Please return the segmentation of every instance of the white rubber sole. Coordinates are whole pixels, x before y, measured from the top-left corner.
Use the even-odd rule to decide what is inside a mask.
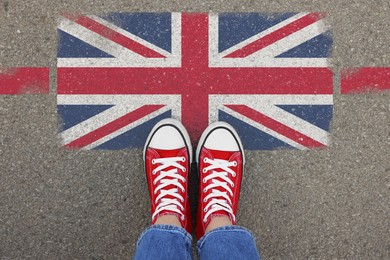
[[[189,151],[188,150],[189,154],[190,163],[192,163],[192,156],[193,152],[189,135],[187,131],[180,121],[171,118],[167,118],[160,121],[154,126],[148,136],[144,146],[143,153],[143,159],[145,162],[145,158],[146,150],[149,144],[151,139],[154,134],[160,127],[165,125],[169,125],[173,126],[178,129],[178,130],[181,134]]]
[[[209,125],[204,131],[202,134],[196,150],[196,163],[198,164],[199,155],[202,148],[208,135],[214,130],[218,128],[224,128],[228,130],[232,133],[236,140],[242,153],[243,161],[243,165],[245,165],[245,156],[243,146],[241,142],[241,140],[235,129],[229,124],[225,122],[219,121]]]

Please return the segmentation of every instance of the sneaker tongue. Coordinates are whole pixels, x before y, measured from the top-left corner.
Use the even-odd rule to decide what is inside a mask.
[[[213,155],[214,159],[218,159],[229,160],[233,154],[237,152],[238,151],[226,151],[216,150],[208,149],[211,153]]]

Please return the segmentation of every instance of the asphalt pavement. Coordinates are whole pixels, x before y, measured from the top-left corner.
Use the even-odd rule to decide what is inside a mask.
[[[100,1],[0,0],[0,67],[47,66],[51,68],[51,90],[49,95],[28,95],[0,96],[0,259],[123,259],[132,257],[138,236],[150,223],[149,201],[143,169],[141,149],[114,151],[75,151],[62,148],[57,129],[59,122],[56,110],[56,86],[55,77],[57,36],[56,27],[60,13],[65,11],[89,14],[97,14],[116,11],[127,12],[166,11],[209,12],[273,12],[318,11],[328,13],[333,32],[333,62],[335,90],[334,107],[330,148],[310,151],[285,150],[265,151],[248,151],[246,170],[242,185],[238,224],[253,230],[262,259],[390,259],[390,92],[339,95],[340,69],[350,67],[390,67],[390,0],[352,1],[168,1]],[[192,178],[191,198],[196,197],[196,179]]]

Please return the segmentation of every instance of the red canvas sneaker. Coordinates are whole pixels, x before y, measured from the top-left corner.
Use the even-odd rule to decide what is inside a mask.
[[[192,225],[189,200],[188,197],[188,177],[192,160],[192,149],[189,136],[185,128],[179,121],[172,119],[164,119],[155,125],[148,137],[144,149],[144,159],[150,197],[151,201],[152,223],[153,225],[159,216],[168,215],[173,215],[177,216],[182,226],[191,234],[192,230],[191,225]]]
[[[239,137],[233,127],[226,123],[222,122],[216,122],[208,127],[203,133],[201,137],[197,148],[196,159],[198,166],[200,181],[199,197],[197,219],[196,233],[198,240],[203,236],[208,225],[213,217],[218,216],[228,216],[234,225],[236,222],[236,215],[240,191],[241,180],[243,171],[244,161],[244,151]]]

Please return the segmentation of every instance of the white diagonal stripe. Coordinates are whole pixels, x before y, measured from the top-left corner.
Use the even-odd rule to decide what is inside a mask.
[[[137,42],[158,53],[168,58],[171,54],[167,51],[133,34],[115,25],[114,24],[99,17],[94,15],[90,15],[89,18],[113,30],[132,40]]]
[[[224,106],[220,108],[220,109],[232,115],[248,124],[253,126],[262,131],[270,135],[271,136],[280,140],[295,148],[300,150],[304,150],[308,149],[308,148],[298,143],[279,133],[257,122],[252,120],[241,114]]]
[[[167,52],[164,50],[160,49],[167,58],[146,58],[100,35],[91,31],[84,27],[70,20],[63,18],[58,28],[63,31],[68,33],[81,40],[115,57],[116,58],[57,58],[57,67],[181,67],[181,13],[172,13],[171,18],[172,22],[171,27],[172,32],[171,39],[172,53]],[[153,49],[159,48],[141,39],[141,41]],[[92,18],[98,20],[104,20],[98,17],[93,16]],[[129,36],[129,32],[125,31],[126,35]],[[106,26],[110,24],[105,21]],[[121,28],[117,30],[124,31]]]
[[[268,59],[273,58],[301,44],[329,30],[330,26],[325,23],[323,19],[316,22],[281,39],[250,55],[247,57],[253,57],[257,59]]]
[[[230,48],[225,50],[220,53],[220,57],[223,57],[240,49],[251,43],[256,41],[263,37],[276,31],[293,22],[309,14],[309,13],[305,12],[301,12],[265,30],[251,37],[246,40],[239,43],[239,44],[235,45]],[[214,19],[213,22],[215,22]],[[218,19],[217,22],[218,24]],[[218,38],[217,41],[218,43]]]
[[[322,19],[274,43],[244,58],[222,58],[225,56],[287,25],[307,15],[309,13],[300,13],[242,42],[218,54],[218,16],[214,14],[210,15],[209,28],[209,67],[272,67],[276,68],[281,67],[327,67],[331,66],[330,62],[330,58],[275,58],[275,57],[288,50],[329,30],[330,26]]]
[[[300,118],[276,106],[263,105],[259,106],[254,106],[255,110],[257,110],[263,114],[281,123],[290,128],[294,129],[294,130],[303,134],[327,146],[329,145],[329,136],[328,132]]]
[[[218,120],[218,109],[229,112],[231,114],[235,114],[237,118],[256,127],[265,132],[301,150],[303,146],[296,142],[244,116],[224,106],[223,104],[245,104],[281,123],[325,145],[329,145],[329,133],[322,129],[298,117],[291,114],[275,105],[333,105],[333,98],[332,94],[314,95],[297,95],[210,95],[209,100],[209,107],[210,111],[209,116],[209,123],[213,122]]]
[[[89,150],[94,148],[106,142],[111,140],[116,137],[124,133],[133,128],[138,126],[155,117],[171,109],[166,106],[159,109],[154,112],[147,115],[137,120],[132,123],[125,126],[119,129],[88,145],[82,148],[84,150]]]
[[[172,110],[172,117],[181,120],[181,95],[100,95],[57,95],[57,101],[58,105],[114,105],[114,106],[80,123],[62,132],[61,135],[63,140],[63,144],[65,145],[87,134],[140,107],[145,104],[145,100],[148,100],[147,105],[165,105],[165,106],[145,117],[144,121],[138,121],[131,124],[133,127],[136,122],[144,122],[148,120],[152,117],[151,115],[162,113],[168,110]],[[114,136],[114,134],[108,136]]]
[[[135,109],[136,108],[130,107],[117,105],[110,108],[92,117],[91,117],[84,121],[66,130],[61,133],[63,144],[66,145],[71,142],[91,132],[96,130],[105,125],[113,121],[114,120],[123,116]]]
[[[66,145],[75,140],[113,121],[113,119],[116,119],[125,115],[135,109],[132,107],[123,106],[119,105],[116,105],[78,124],[62,132],[61,134],[63,141],[63,145]]]
[[[129,60],[143,58],[140,55],[114,42],[109,39],[102,36],[84,27],[73,21],[67,19],[63,19],[60,23],[58,27],[61,30],[89,44],[117,58]]]

